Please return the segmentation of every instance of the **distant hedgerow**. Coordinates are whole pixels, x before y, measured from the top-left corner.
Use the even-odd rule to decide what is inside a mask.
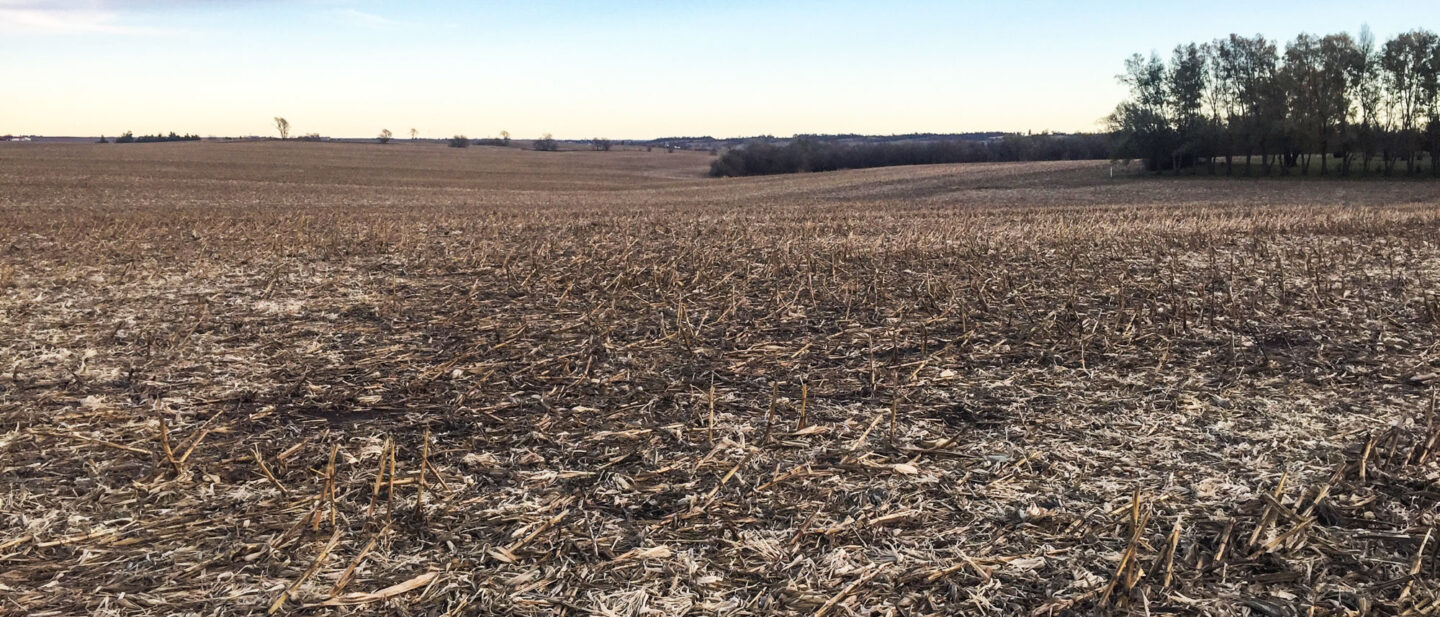
[[[1060,134],[1020,135],[1016,134],[981,141],[965,140],[928,141],[911,143],[875,143],[853,144],[822,142],[803,137],[796,138],[783,145],[776,145],[767,141],[755,141],[723,153],[711,164],[710,175],[715,177],[761,175],[923,164],[1105,159],[1109,157],[1109,136],[1097,134]]]
[[[191,134],[180,135],[172,131],[167,135],[156,134],[154,135],[143,135],[136,138],[131,131],[127,131],[120,136],[114,139],[114,143],[147,143],[166,142],[189,141],[198,141],[201,139],[199,135]]]
[[[533,141],[533,149],[537,151],[558,151],[558,143],[551,134],[547,133],[537,140]]]

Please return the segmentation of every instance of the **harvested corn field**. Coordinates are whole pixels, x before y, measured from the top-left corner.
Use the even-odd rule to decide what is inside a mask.
[[[1097,162],[929,166],[722,180],[702,178],[710,157],[690,152],[540,152],[410,145],[181,143],[134,146],[7,144],[0,148],[0,609],[11,614],[1014,615],[1116,614],[1303,615],[1425,615],[1440,611],[1440,430],[1434,397],[1440,363],[1440,186],[1410,181],[1111,179]]]

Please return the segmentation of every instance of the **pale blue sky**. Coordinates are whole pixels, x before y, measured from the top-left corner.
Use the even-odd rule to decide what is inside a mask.
[[[1124,92],[1113,79],[1130,53],[1167,52],[1179,43],[1208,40],[1234,32],[1290,39],[1297,33],[1355,32],[1367,22],[1381,40],[1403,30],[1440,25],[1440,2],[1430,0],[1269,2],[1215,0],[1206,2],[1012,0],[1007,2],[661,2],[657,1],[403,2],[377,0],[0,0],[0,133],[84,135],[170,131],[215,135],[271,134],[271,117],[287,116],[297,133],[368,137],[387,127],[400,136],[493,135],[505,129],[517,136],[644,138],[674,135],[736,135],[852,132],[874,134],[995,130],[1094,130]]]

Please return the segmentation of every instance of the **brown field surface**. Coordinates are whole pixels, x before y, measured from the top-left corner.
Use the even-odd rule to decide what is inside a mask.
[[[710,156],[683,152],[532,152],[486,148],[266,142],[129,145],[0,144],[0,613],[39,615],[311,614],[710,615],[1423,615],[1438,612],[1440,437],[1433,398],[1440,366],[1440,184],[1412,182],[1107,178],[1104,162],[950,165],[722,180],[703,178]]]

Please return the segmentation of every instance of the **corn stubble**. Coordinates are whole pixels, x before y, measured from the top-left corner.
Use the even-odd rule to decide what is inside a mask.
[[[24,614],[289,614],[313,607],[341,614],[1014,614],[1419,615],[1436,613],[1440,474],[1436,281],[1440,279],[1440,191],[1428,183],[1108,180],[1094,163],[940,166],[715,181],[699,178],[708,157],[686,153],[532,153],[473,148],[204,143],[125,147],[29,145],[0,151],[0,606]]]

